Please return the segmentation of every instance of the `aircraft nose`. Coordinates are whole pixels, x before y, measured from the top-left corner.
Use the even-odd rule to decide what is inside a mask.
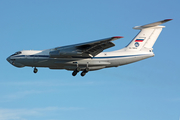
[[[9,56],[6,60],[11,64],[13,64],[14,60],[11,59],[11,56]]]
[[[9,56],[6,60],[11,64],[16,67],[24,67],[26,65],[24,65],[21,63],[20,63],[17,61],[16,60],[13,56]]]
[[[6,60],[7,60],[9,63],[11,59],[10,58],[9,56]]]

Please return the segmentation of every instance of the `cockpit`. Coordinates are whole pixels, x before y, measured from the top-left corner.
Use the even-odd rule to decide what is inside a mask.
[[[19,51],[11,55],[12,56],[18,55],[22,53],[23,52]]]

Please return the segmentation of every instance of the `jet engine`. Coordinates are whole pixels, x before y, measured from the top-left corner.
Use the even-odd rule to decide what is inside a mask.
[[[62,58],[67,57],[78,56],[82,56],[82,52],[73,51],[63,50],[53,50],[55,51],[51,51],[49,52],[50,58]]]

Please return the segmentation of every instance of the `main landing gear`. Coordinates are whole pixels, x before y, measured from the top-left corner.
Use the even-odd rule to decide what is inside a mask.
[[[86,73],[90,70],[87,68],[85,69],[81,72],[81,75],[82,77],[86,75]],[[80,70],[75,69],[72,74],[74,76],[78,75],[77,74]]]
[[[37,71],[39,70],[35,67],[33,71],[35,73],[39,72]]]
[[[76,68],[73,72],[72,75],[74,76],[78,75],[77,74],[80,70],[80,68]]]
[[[89,70],[89,68],[86,68],[86,70],[85,68],[81,74],[82,77],[86,75],[86,74]]]
[[[77,62],[74,63],[78,66],[77,67],[73,72],[72,75],[75,76],[76,76],[79,71],[81,71],[80,67],[79,67]],[[86,67],[82,72],[81,75],[82,77],[86,75],[86,74],[89,70],[88,65],[88,61]]]

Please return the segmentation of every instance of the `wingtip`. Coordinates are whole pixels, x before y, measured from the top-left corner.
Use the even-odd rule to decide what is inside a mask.
[[[174,19],[165,19],[164,22],[167,22],[172,20]]]
[[[115,36],[112,38],[125,38],[122,36]]]

